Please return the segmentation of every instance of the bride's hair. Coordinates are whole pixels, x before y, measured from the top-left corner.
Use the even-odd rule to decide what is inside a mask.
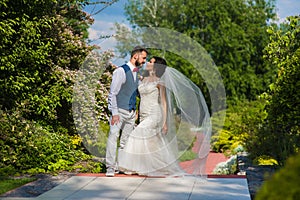
[[[166,69],[167,65],[167,63],[165,59],[157,56],[155,56],[151,57],[155,59],[154,65],[155,75],[160,78],[164,73]],[[145,77],[149,76],[149,72],[147,71],[145,71],[143,76]]]

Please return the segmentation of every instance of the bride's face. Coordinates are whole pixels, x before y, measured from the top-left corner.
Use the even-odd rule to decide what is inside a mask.
[[[153,58],[151,58],[149,62],[147,64],[145,70],[149,71],[153,71],[154,67],[154,65],[155,59]]]

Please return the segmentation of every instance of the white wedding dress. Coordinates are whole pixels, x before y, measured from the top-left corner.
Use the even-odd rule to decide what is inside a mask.
[[[200,89],[191,81],[181,73],[173,68],[167,67],[163,75],[158,82],[145,82],[141,83],[138,89],[141,97],[140,106],[140,122],[130,135],[124,148],[119,150],[118,159],[119,169],[122,171],[130,171],[139,175],[154,176],[179,176],[191,174],[204,179],[207,177],[205,170],[206,162],[210,148],[211,128],[210,115],[203,95]],[[163,117],[160,94],[165,94],[160,92],[158,85],[162,85],[166,94],[167,120],[168,129],[167,134],[162,133]],[[188,164],[182,162],[179,167],[179,162],[186,151],[193,151],[193,156],[189,158]]]
[[[150,82],[146,83],[141,83],[138,89],[141,97],[140,106],[140,122],[138,125],[130,135],[124,149],[119,149],[118,162],[120,171],[129,171],[140,175],[153,176],[176,176],[181,175],[184,173],[178,165],[177,158],[172,147],[177,146],[176,141],[170,143],[166,136],[162,131],[163,116],[162,109],[160,102],[160,93],[157,86],[159,82]]]

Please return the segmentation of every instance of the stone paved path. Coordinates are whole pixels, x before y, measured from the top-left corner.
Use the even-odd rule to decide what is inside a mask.
[[[248,189],[246,178],[208,178],[206,182],[193,176],[176,178],[159,178],[137,177],[108,177],[86,176],[73,176],[51,190],[35,198],[0,198],[0,200],[71,200],[91,200],[116,199],[149,200],[168,200],[172,199],[181,200],[250,200],[250,195]]]

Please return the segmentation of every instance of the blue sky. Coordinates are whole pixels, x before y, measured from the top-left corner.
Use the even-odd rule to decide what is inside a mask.
[[[108,35],[113,34],[114,31],[112,29],[114,23],[122,23],[129,26],[129,22],[128,22],[124,13],[124,6],[128,0],[119,0],[118,2],[111,5],[106,8],[98,14],[93,16],[95,20],[94,24],[93,24],[89,30],[90,35],[90,39],[94,40],[98,38],[102,35]],[[300,0],[277,0],[277,14],[281,23],[287,16],[294,15],[300,15]],[[103,50],[112,49],[115,44],[114,38],[107,40],[96,40],[95,43],[101,46]],[[100,5],[96,7],[92,6],[85,7],[85,12],[92,13],[104,7]],[[117,60],[116,61],[118,64]]]
[[[277,13],[281,21],[288,16],[295,15],[300,15],[300,1],[298,0],[277,0]]]

